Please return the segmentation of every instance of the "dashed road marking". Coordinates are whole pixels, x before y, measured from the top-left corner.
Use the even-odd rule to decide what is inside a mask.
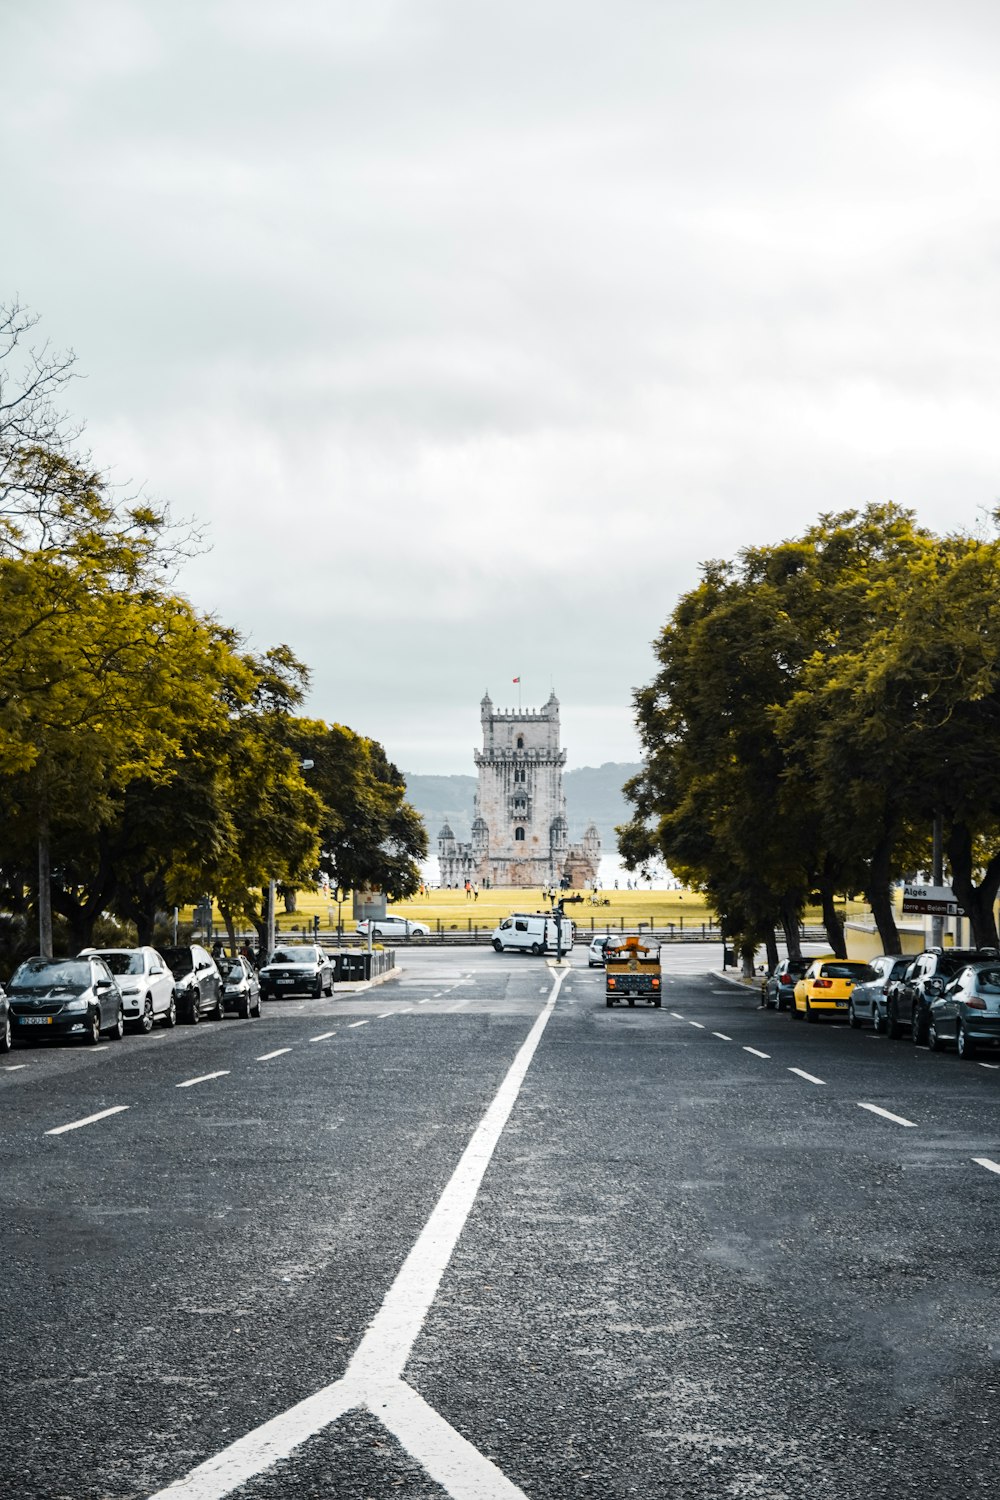
[[[330,1031],[310,1038],[310,1042],[317,1042],[329,1039],[336,1035],[336,1031]]]
[[[770,1055],[751,1046],[744,1046],[743,1050],[759,1058],[767,1060],[770,1060]]]
[[[698,1029],[706,1029],[702,1024],[695,1021],[688,1021],[690,1025]]]
[[[28,1064],[17,1064],[15,1065],[4,1065],[3,1071],[16,1071],[28,1068]]]
[[[45,1135],[58,1135],[87,1126],[100,1120],[128,1110],[130,1106],[118,1105],[104,1110],[76,1121],[46,1131]]]
[[[718,1031],[712,1033],[712,1035],[722,1040],[731,1041],[732,1039],[731,1037]]]
[[[988,1158],[981,1157],[977,1157],[972,1159],[975,1163],[996,1174],[1000,1175],[1000,1164]]]
[[[396,1013],[390,1009],[390,1011],[381,1013],[378,1014],[377,1019],[383,1019],[391,1016]]]
[[[787,1070],[801,1078],[814,1084],[825,1086],[825,1081],[805,1071],[795,1067],[791,1067]]]
[[[675,1012],[670,1012],[670,1015],[674,1018],[682,1021],[686,1019],[682,1014]]]
[[[996,1070],[1000,1069],[1000,1064],[995,1064],[980,1062],[978,1066],[991,1070]]]
[[[429,1003],[429,998],[425,998],[418,1001],[418,1005],[422,1005],[428,1003]],[[436,996],[432,998],[440,998]]]
[[[185,1088],[221,1077],[228,1076],[229,1070],[221,1070],[207,1074],[199,1076],[174,1085],[178,1088]]]
[[[870,1103],[858,1102],[858,1107],[905,1127],[916,1128],[916,1122],[910,1121],[883,1108]]]
[[[372,1018],[368,1017],[353,1023],[349,1023],[349,1029],[353,1029],[369,1023]]]
[[[289,1047],[284,1047],[262,1055],[254,1059],[257,1061],[264,1061],[272,1059],[285,1054],[293,1050]]]

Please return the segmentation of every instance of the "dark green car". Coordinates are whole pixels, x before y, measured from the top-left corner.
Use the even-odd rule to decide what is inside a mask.
[[[928,1044],[931,1050],[939,1050],[948,1043],[955,1043],[960,1057],[970,1058],[983,1045],[1000,1046],[1000,963],[996,958],[966,964],[930,1003],[927,1032]]]

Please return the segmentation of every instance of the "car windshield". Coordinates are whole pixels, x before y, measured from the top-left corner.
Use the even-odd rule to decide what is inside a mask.
[[[975,978],[976,988],[983,992],[993,994],[1000,994],[1000,968],[992,967],[978,972]]]
[[[22,964],[13,976],[10,986],[11,992],[36,992],[59,988],[81,993],[91,985],[91,968],[88,961],[74,959],[62,960],[32,959]]]
[[[140,975],[144,972],[143,957],[141,952],[126,952],[102,951],[100,956],[114,975],[118,976],[129,975]]]
[[[865,963],[844,961],[836,963],[827,963],[822,966],[821,973],[823,977],[859,980],[875,977],[873,972]]]
[[[297,965],[308,964],[315,964],[318,960],[317,950],[309,947],[288,947],[275,950],[272,959],[273,963]]]
[[[191,948],[177,947],[163,950],[167,965],[176,977],[193,971],[193,960]]]
[[[217,962],[221,972],[226,977],[235,979],[243,977],[243,969],[241,961],[237,958],[230,958],[222,957]]]

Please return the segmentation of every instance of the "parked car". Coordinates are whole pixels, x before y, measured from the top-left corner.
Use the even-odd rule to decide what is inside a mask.
[[[10,1015],[8,998],[5,989],[0,984],[0,1054],[9,1052],[12,1045],[12,1026]]]
[[[945,987],[942,994],[932,999],[929,1007],[927,1038],[930,1049],[934,1052],[954,1040],[960,1057],[971,1058],[981,1044],[1000,1045],[1000,964],[994,957],[965,965]]]
[[[853,1028],[858,1028],[866,1022],[871,1024],[876,1032],[884,1031],[884,1006],[887,987],[891,980],[899,977],[912,961],[912,956],[881,954],[868,961],[876,977],[854,987],[848,1004],[848,1021]]]
[[[593,936],[588,949],[588,967],[603,967],[605,960],[605,948],[609,941],[618,941],[609,934]]]
[[[33,957],[22,963],[13,976],[8,987],[9,1012],[13,1036],[30,1040],[65,1036],[76,1037],[95,1045],[104,1031],[117,1040],[124,1035],[124,1003],[116,982],[103,960],[94,954],[75,958]]]
[[[190,1024],[197,1024],[204,1015],[209,1015],[214,1019],[222,1021],[224,1012],[222,977],[212,955],[203,947],[196,943],[189,946],[171,947],[163,949],[163,956],[174,977],[174,997],[179,1017]]]
[[[762,983],[762,1002],[766,1008],[776,1008],[779,1012],[791,1008],[793,1001],[795,984],[805,973],[811,961],[807,958],[793,958],[781,960]]]
[[[243,956],[221,958],[217,961],[223,980],[223,999],[225,1008],[233,1010],[245,1018],[261,1015],[261,987],[257,972]]]
[[[814,1022],[821,1016],[846,1016],[851,994],[855,985],[870,980],[874,973],[865,962],[828,956],[810,961],[804,975],[797,982],[794,988],[793,1002],[790,1014],[794,1020],[803,1014],[807,1022]]]
[[[319,945],[283,944],[275,949],[269,961],[259,972],[260,993],[264,999],[274,999],[280,996],[302,993],[318,998],[324,994],[330,995],[333,991],[333,968],[328,956]]]
[[[158,1019],[169,1028],[176,1024],[177,1010],[174,995],[174,977],[161,956],[154,948],[144,946],[132,949],[84,949],[80,957],[95,953],[104,960],[117,982],[123,998],[126,1024],[137,1030],[148,1034]]]
[[[426,923],[415,921],[392,915],[388,915],[382,918],[360,921],[355,928],[359,934],[367,937],[370,928],[372,938],[397,937],[407,938],[429,936],[430,928]]]
[[[889,984],[886,995],[886,1034],[894,1038],[900,1036],[906,1027],[916,1043],[925,1043],[930,1004],[943,993],[945,986],[965,965],[978,959],[997,958],[996,950],[948,949],[933,947],[925,950],[912,960],[903,973]]]

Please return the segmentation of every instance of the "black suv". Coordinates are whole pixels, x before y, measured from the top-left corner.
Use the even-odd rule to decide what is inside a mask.
[[[889,983],[886,994],[886,1031],[888,1036],[898,1038],[909,1025],[913,1041],[919,1044],[927,1043],[927,1027],[931,1003],[942,994],[946,984],[969,962],[998,956],[995,949],[944,949],[935,947],[926,949],[914,959],[901,976]]]

